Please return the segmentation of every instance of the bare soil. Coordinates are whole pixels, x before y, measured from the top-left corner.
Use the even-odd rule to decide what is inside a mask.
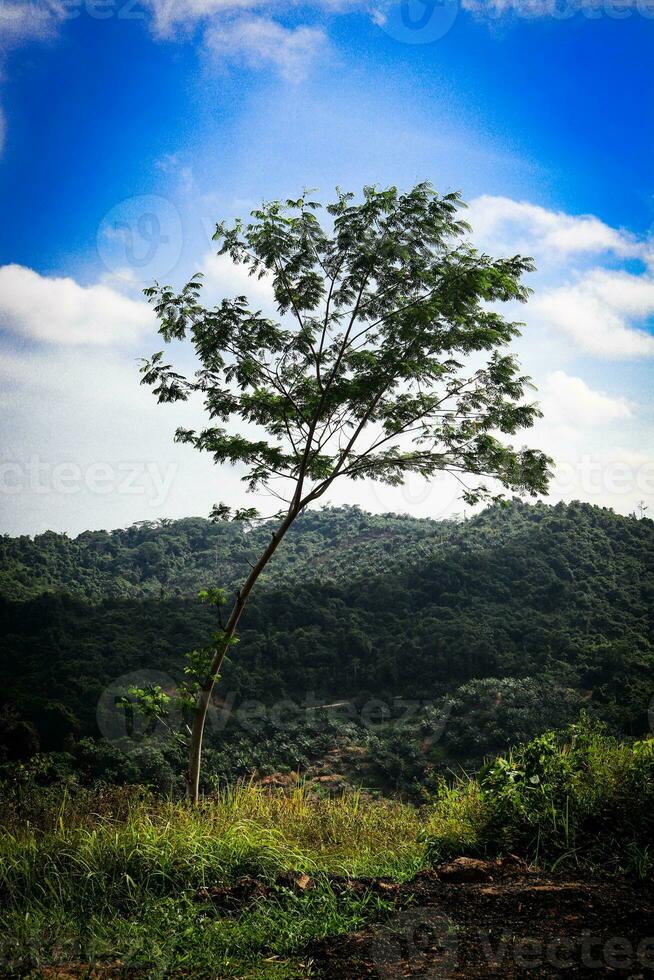
[[[633,980],[654,976],[654,889],[650,886],[639,886],[616,880],[598,880],[543,874],[518,866],[510,868],[497,863],[484,869],[460,875],[426,871],[400,887],[396,902],[397,910],[386,920],[356,933],[317,943],[308,951],[312,975],[323,980],[393,980],[399,978],[478,980],[485,977],[518,978],[557,978],[596,976],[624,977]]]
[[[492,862],[462,858],[438,869],[423,871],[411,881],[400,885],[388,879],[330,879],[335,894],[377,895],[393,905],[386,918],[358,932],[313,943],[301,956],[307,975],[320,980],[398,980],[405,977],[426,980],[481,980],[486,977],[517,978],[619,977],[632,980],[654,977],[654,886],[610,878],[544,874],[514,857]],[[252,878],[243,878],[230,887],[201,888],[195,897],[198,902],[213,904],[218,915],[237,916],[242,909],[286,888],[302,895],[316,886],[306,874],[290,871],[280,876],[272,887]],[[44,968],[29,975],[44,980],[109,980],[146,975],[114,961],[92,966],[73,963]]]

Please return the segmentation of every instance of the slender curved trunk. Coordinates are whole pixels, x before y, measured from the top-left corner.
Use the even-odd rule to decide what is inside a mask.
[[[270,542],[239,591],[224,631],[224,640],[216,652],[207,677],[200,690],[196,703],[191,733],[188,771],[186,777],[188,799],[194,804],[198,803],[204,728],[213,690],[231,640],[234,636],[240,619],[250,594],[257,580],[273,555],[285,534],[297,516],[302,507],[296,506],[291,509],[278,529],[272,536]]]

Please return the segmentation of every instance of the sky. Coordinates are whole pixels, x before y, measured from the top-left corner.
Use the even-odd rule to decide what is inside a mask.
[[[526,324],[515,350],[536,384],[544,418],[517,440],[548,451],[557,463],[549,501],[581,499],[628,514],[654,504],[652,368],[654,352],[654,0],[321,0],[311,3],[264,0],[0,0],[0,533],[18,534],[123,527],[135,521],[209,514],[213,502],[267,506],[245,494],[238,470],[212,467],[210,459],[172,441],[176,426],[200,423],[197,405],[159,406],[139,381],[138,360],[163,346],[142,289],[156,278],[180,286],[197,270],[205,272],[206,303],[245,291],[263,310],[272,307],[268,288],[216,256],[211,236],[218,220],[246,214],[264,199],[293,196],[310,186],[328,201],[337,185],[357,192],[366,184],[409,186],[428,178],[439,191],[461,191],[476,245],[496,255],[534,255],[533,297],[518,315]],[[328,502],[437,518],[466,513],[458,485],[445,476],[429,484],[413,478],[402,489],[364,483],[336,485]]]

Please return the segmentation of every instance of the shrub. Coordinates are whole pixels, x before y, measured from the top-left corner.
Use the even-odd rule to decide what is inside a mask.
[[[652,867],[651,842],[654,838],[654,739],[621,744],[601,727],[584,719],[561,734],[545,733],[524,746],[487,764],[474,779],[461,780],[454,788],[441,787],[426,836],[427,856],[432,863],[463,853],[495,855],[512,851],[553,868],[566,861],[647,875]]]

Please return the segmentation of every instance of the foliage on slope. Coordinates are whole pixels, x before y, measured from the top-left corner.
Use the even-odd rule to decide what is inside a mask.
[[[586,504],[528,506],[516,502],[506,509],[494,507],[463,523],[368,515],[353,507],[313,512],[301,519],[244,616],[241,642],[223,673],[218,693],[237,711],[244,701],[255,699],[265,706],[260,721],[246,727],[235,718],[210,738],[219,770],[232,777],[278,763],[301,768],[334,736],[328,722],[310,725],[303,714],[307,703],[353,702],[359,735],[377,768],[404,782],[449,759],[476,760],[549,727],[573,720],[582,704],[626,734],[647,732],[654,654],[651,611],[654,605],[654,522],[624,517]],[[96,704],[102,691],[122,673],[149,668],[180,678],[183,652],[202,643],[213,628],[212,611],[190,597],[201,584],[234,585],[268,528],[245,534],[241,528],[192,519],[161,526],[89,533],[73,540],[47,535],[34,539],[4,539],[4,598],[0,600],[0,682],[4,696],[37,731],[44,749],[65,749],[72,736],[96,734]],[[269,707],[288,699],[298,706],[293,724],[282,731]],[[361,724],[362,707],[374,699],[383,701],[389,716],[376,725]],[[398,729],[397,697],[419,705],[411,727]],[[434,717],[447,720],[426,760],[422,744],[432,734]]]

